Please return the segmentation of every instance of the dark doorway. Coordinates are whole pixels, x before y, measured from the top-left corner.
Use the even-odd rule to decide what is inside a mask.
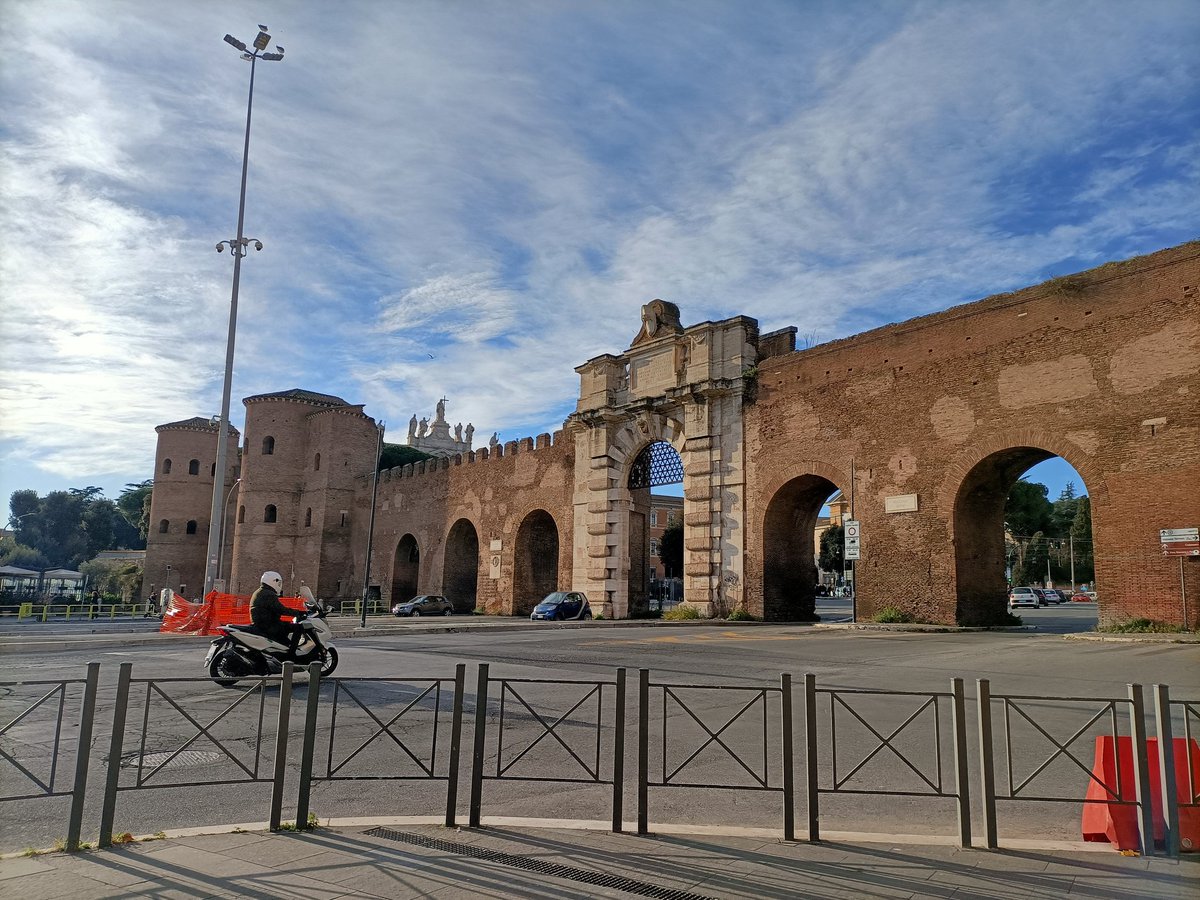
[[[420,559],[420,552],[416,539],[409,533],[401,538],[396,548],[393,567],[391,601],[394,603],[407,601],[418,594]]]
[[[764,619],[779,621],[812,621],[816,619],[815,601],[818,583],[818,571],[816,563],[816,530],[822,509],[838,487],[823,476],[807,474],[788,481],[770,500],[764,521],[763,608]]]
[[[628,485],[631,503],[629,529],[628,615],[635,618],[660,615],[662,611],[683,600],[683,556],[682,549],[683,511],[682,486],[684,472],[681,458],[672,445],[665,441],[655,441],[645,446],[635,459],[630,471]]]
[[[471,613],[476,608],[479,564],[479,542],[476,528],[468,519],[459,519],[451,528],[447,539],[443,585],[444,594],[454,605],[456,612]]]
[[[518,531],[515,548],[515,563],[513,593],[513,615],[528,615],[536,604],[548,594],[558,589],[558,573],[559,539],[557,526],[552,516],[544,510],[534,510],[523,520]]]

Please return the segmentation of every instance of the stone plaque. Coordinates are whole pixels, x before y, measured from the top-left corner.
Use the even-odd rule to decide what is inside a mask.
[[[914,494],[907,495],[898,495],[885,498],[885,513],[893,513],[912,512],[918,510],[918,495]]]

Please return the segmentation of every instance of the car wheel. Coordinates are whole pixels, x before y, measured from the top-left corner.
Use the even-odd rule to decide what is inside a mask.
[[[421,613],[417,610],[413,610],[410,615],[413,617],[420,617]]]
[[[453,614],[453,609],[451,608],[446,608],[443,612],[444,617],[445,616],[449,616]]]
[[[583,612],[582,618],[585,620],[591,620],[593,616],[589,608]]]

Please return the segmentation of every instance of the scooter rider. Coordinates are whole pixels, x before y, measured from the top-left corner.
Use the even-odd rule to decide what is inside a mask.
[[[294,658],[303,629],[300,623],[290,624],[281,621],[281,616],[294,617],[298,612],[286,606],[279,599],[283,584],[281,575],[273,570],[262,573],[260,586],[252,595],[250,607],[252,624],[271,640],[288,645],[288,656]]]

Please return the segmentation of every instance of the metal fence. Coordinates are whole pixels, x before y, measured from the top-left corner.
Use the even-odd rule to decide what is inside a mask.
[[[452,676],[322,679],[317,664],[309,667],[300,743],[295,827],[306,828],[313,784],[417,781],[444,786],[444,822],[456,824],[461,767],[469,768],[469,826],[481,825],[485,784],[536,782],[606,787],[613,831],[622,831],[625,794],[635,792],[637,833],[649,832],[651,799],[669,789],[750,792],[780,799],[783,839],[794,840],[796,807],[806,804],[809,841],[820,841],[824,798],[838,794],[954,801],[954,813],[940,820],[957,828],[961,846],[972,846],[966,701],[962,679],[951,679],[949,691],[891,691],[818,685],[814,675],[804,675],[803,718],[793,721],[792,676],[783,673],[776,684],[671,683],[639,669],[636,693],[628,690],[625,668],[596,679],[493,678],[488,664],[479,664],[474,693],[473,742],[463,748],[467,665],[458,663]],[[985,847],[998,847],[997,805],[1025,803],[1103,804],[1111,811],[1133,810],[1141,853],[1154,855],[1156,815],[1167,855],[1179,854],[1181,811],[1200,806],[1200,755],[1193,732],[1200,726],[1200,701],[1171,698],[1166,685],[1153,686],[1154,738],[1148,737],[1142,685],[1128,685],[1126,697],[1083,698],[993,693],[988,680],[977,681],[978,769]],[[132,791],[270,784],[269,827],[281,828],[293,702],[293,666],[286,665],[282,676],[247,679],[232,692],[205,678],[133,678],[133,664],[122,663],[116,683],[101,805],[99,844],[111,845],[118,800]],[[97,719],[100,663],[90,663],[84,679],[1,682],[0,803],[70,797],[66,847],[78,849],[88,789],[89,754]],[[1085,799],[1043,787],[1056,766],[1091,788]],[[1112,749],[1112,777],[1079,755],[1087,740]],[[72,748],[68,730],[76,701],[79,712],[72,785],[67,789],[63,772]],[[805,790],[797,794],[793,772],[805,766]],[[626,779],[627,756],[635,761],[634,778]],[[239,794],[239,810],[253,805]],[[627,715],[627,693],[636,707]]]

